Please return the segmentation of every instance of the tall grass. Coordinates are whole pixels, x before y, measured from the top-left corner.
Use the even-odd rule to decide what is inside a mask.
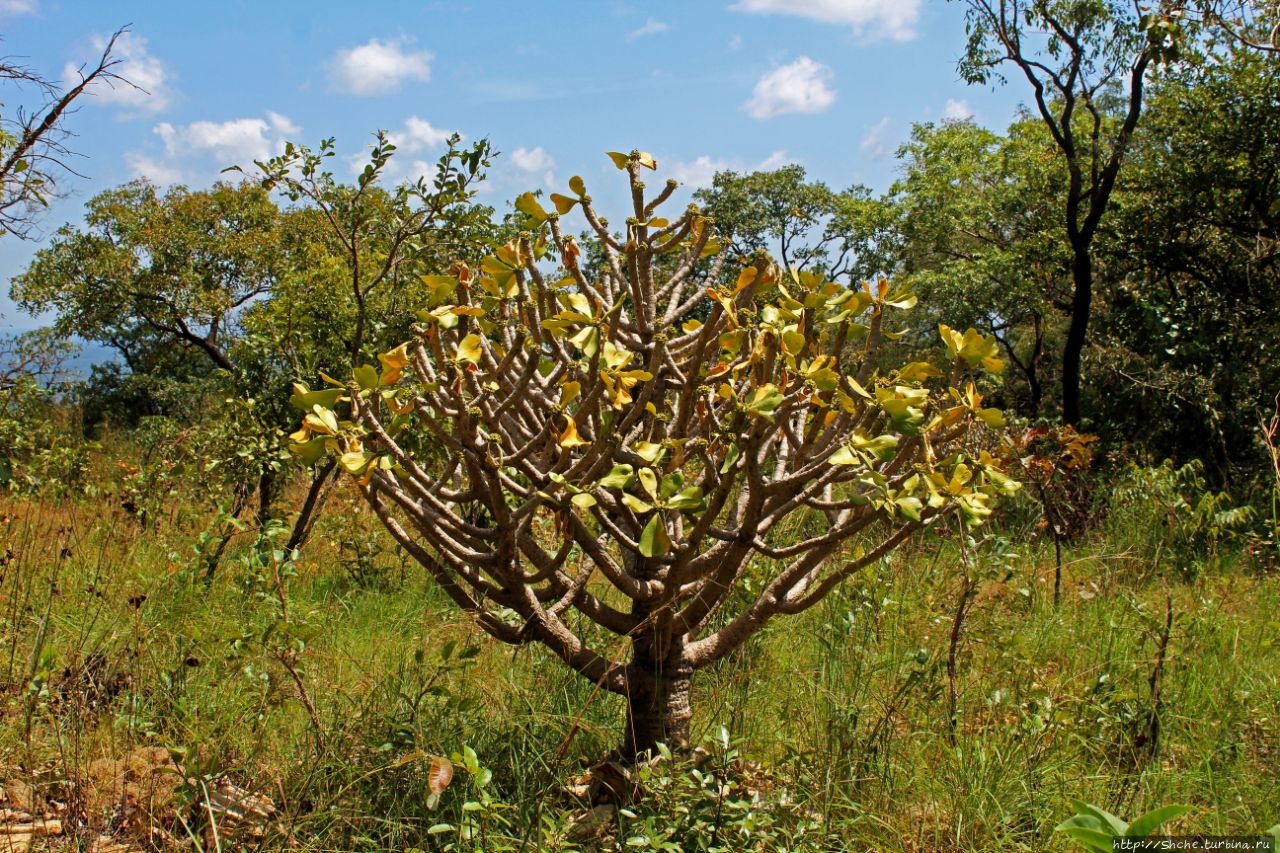
[[[778,621],[696,684],[694,731],[749,793],[725,794],[700,768],[673,766],[647,800],[612,818],[623,825],[587,841],[573,828],[587,806],[566,789],[618,739],[621,706],[535,647],[511,649],[486,640],[407,564],[355,502],[340,494],[301,558],[281,578],[288,605],[287,627],[252,531],[235,539],[219,572],[205,584],[196,528],[141,525],[105,496],[72,501],[0,501],[0,668],[3,672],[0,780],[30,784],[44,802],[68,802],[66,844],[125,829],[118,813],[92,809],[93,762],[118,759],[141,746],[162,746],[182,765],[185,781],[168,819],[172,837],[208,843],[198,830],[203,792],[220,779],[269,797],[278,809],[263,849],[340,850],[485,849],[609,849],[613,843],[658,844],[663,828],[725,824],[725,837],[751,824],[761,849],[971,851],[1067,849],[1050,831],[1080,798],[1128,815],[1171,801],[1196,807],[1180,826],[1215,833],[1253,833],[1280,820],[1280,582],[1242,558],[1199,573],[1161,572],[1132,543],[1150,541],[1151,506],[1116,507],[1103,534],[1069,548],[1062,607],[1052,605],[1052,547],[986,535],[962,555],[952,537],[927,535],[797,618]],[[469,746],[492,777],[463,770],[433,809],[427,755],[461,754]],[[956,645],[956,718],[951,721],[946,663],[965,561],[976,584]],[[458,829],[470,820],[491,835],[462,844]],[[709,849],[707,832],[671,842],[683,849]]]

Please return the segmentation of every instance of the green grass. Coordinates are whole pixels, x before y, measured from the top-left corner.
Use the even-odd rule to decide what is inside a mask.
[[[962,563],[954,544],[930,534],[801,616],[772,622],[752,644],[696,681],[695,734],[711,744],[723,726],[738,763],[713,746],[723,777],[740,778],[760,800],[710,787],[704,769],[678,769],[650,781],[651,797],[621,819],[632,849],[655,849],[663,833],[681,828],[683,849],[706,849],[711,827],[747,850],[734,831],[753,823],[758,849],[933,851],[1067,850],[1070,844],[1051,830],[1080,798],[1127,817],[1175,801],[1196,807],[1176,829],[1249,835],[1280,820],[1280,581],[1241,560],[1193,576],[1164,574],[1126,544],[1140,534],[1113,516],[1104,534],[1070,550],[1062,608],[1052,606],[1052,548],[989,542],[971,555],[979,585],[958,646],[958,713],[953,732],[948,716],[946,659]],[[80,501],[5,501],[0,538],[0,682],[0,781],[25,780],[49,800],[77,802],[95,761],[120,758],[139,746],[164,746],[182,763],[187,778],[169,828],[179,839],[199,822],[200,784],[224,777],[273,799],[282,831],[261,842],[263,849],[336,850],[442,849],[459,835],[427,829],[475,818],[487,834],[473,848],[562,849],[593,849],[588,841],[565,841],[576,802],[564,788],[618,739],[620,702],[567,672],[538,648],[511,649],[487,640],[379,536],[374,521],[341,494],[288,581],[289,623],[283,627],[276,593],[242,536],[210,586],[202,582],[193,550],[198,530],[141,527],[105,498]],[[428,764],[413,754],[458,754],[469,745],[494,776],[486,787],[462,768],[435,810],[428,808]],[[1175,614],[1162,675],[1159,750],[1150,751],[1151,685],[1168,600]],[[96,831],[124,831],[118,815],[73,811],[63,845],[84,844]],[[320,725],[316,730],[290,667],[305,686]]]

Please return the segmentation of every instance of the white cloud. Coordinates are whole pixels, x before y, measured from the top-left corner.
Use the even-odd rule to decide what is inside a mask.
[[[456,131],[437,128],[428,121],[417,116],[409,116],[401,129],[388,132],[387,138],[397,149],[390,162],[384,167],[382,181],[393,184],[408,180],[413,181],[420,177],[430,177],[435,174],[436,164],[423,157],[414,158],[409,156],[443,148]],[[368,150],[348,156],[347,161],[353,175],[359,174],[369,162]]]
[[[175,126],[165,121],[152,129],[164,145],[163,157],[143,151],[126,152],[125,159],[134,174],[160,184],[188,181],[196,182],[215,179],[222,169],[235,164],[250,169],[254,160],[264,160],[282,152],[287,137],[298,134],[300,127],[284,115],[268,111],[265,118],[240,118],[222,122],[198,121],[182,126]]]
[[[973,110],[967,101],[963,99],[948,99],[944,107],[943,114],[943,118],[949,120],[963,121],[973,116]]]
[[[7,16],[17,16],[31,14],[35,14],[37,10],[37,5],[34,0],[0,0],[0,15]]]
[[[746,172],[773,171],[793,161],[784,150],[776,150],[762,161],[746,167],[740,160],[714,159],[706,155],[700,156],[692,161],[673,161],[669,168],[670,175],[684,186],[691,189],[711,186],[715,174],[724,171]]]
[[[399,150],[410,153],[415,153],[424,149],[433,149],[445,145],[455,131],[436,128],[427,121],[416,116],[412,116],[407,119],[403,130],[390,134],[390,140]]]
[[[375,38],[364,44],[339,51],[330,64],[330,78],[335,89],[357,95],[366,96],[396,92],[405,81],[427,82],[430,78],[430,64],[433,57],[429,51],[411,51],[411,43],[404,39],[384,41]]]
[[[132,151],[125,154],[125,160],[134,176],[146,178],[154,184],[161,186],[182,183],[186,177],[180,165],[136,151]]]
[[[795,62],[774,69],[763,75],[756,85],[751,97],[743,106],[749,116],[758,119],[765,119],[788,113],[819,113],[829,108],[836,101],[836,92],[828,86],[833,74],[828,67],[802,55]]]
[[[540,146],[532,149],[518,147],[511,153],[510,158],[513,165],[527,176],[541,173],[543,183],[549,186],[554,185],[554,173],[555,161],[551,155]]]
[[[300,126],[282,114],[270,110],[266,110],[265,115],[273,130],[284,136],[290,136],[297,135],[301,130]]]
[[[641,27],[631,31],[625,36],[625,40],[629,42],[645,36],[652,35],[664,32],[670,29],[670,25],[650,16]]]
[[[105,103],[119,106],[124,109],[120,117],[125,118],[161,112],[172,104],[175,94],[170,84],[172,74],[165,64],[148,52],[146,39],[131,32],[123,32],[117,37],[111,55],[121,61],[113,70],[122,80],[103,80],[93,87],[93,95]],[[69,62],[64,67],[63,80],[78,81],[81,76],[81,66]],[[95,36],[92,43],[95,51],[100,54],[106,49],[109,40],[102,36]]]
[[[739,0],[729,7],[733,11],[757,14],[791,14],[827,23],[850,25],[858,37],[889,38],[900,42],[916,37],[915,26],[919,18],[921,0]]]
[[[768,157],[754,166],[751,171],[775,171],[791,162],[791,158],[787,155],[786,151],[781,149],[774,152]]]
[[[889,134],[892,122],[890,117],[885,116],[868,130],[864,135],[859,147],[860,151],[874,160],[884,159],[889,154]]]

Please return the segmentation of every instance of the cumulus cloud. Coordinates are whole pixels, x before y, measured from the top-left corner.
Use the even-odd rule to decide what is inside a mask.
[[[396,92],[405,81],[429,82],[430,76],[430,64],[433,56],[430,52],[412,50],[412,43],[405,39],[384,41],[374,38],[364,44],[339,51],[330,63],[330,80],[335,89],[360,96],[368,96]]]
[[[383,179],[392,183],[435,175],[435,163],[423,157],[413,157],[412,155],[430,152],[444,147],[456,131],[436,127],[428,121],[417,116],[410,116],[400,129],[388,132],[388,141],[396,146],[395,155],[383,170]],[[348,161],[352,174],[359,174],[369,162],[367,151],[349,156]]]
[[[213,179],[224,168],[234,165],[248,167],[256,160],[264,160],[281,152],[288,137],[299,133],[300,127],[284,115],[268,111],[263,118],[240,118],[222,122],[196,121],[179,127],[165,121],[153,127],[153,131],[163,144],[163,156],[143,151],[132,151],[124,156],[134,174],[160,184]]]
[[[691,161],[673,161],[669,167],[670,175],[684,186],[691,189],[711,186],[715,174],[724,171],[747,172],[772,171],[792,162],[785,150],[778,150],[773,152],[766,158],[752,165],[746,165],[740,160],[721,159],[703,155]]]
[[[943,114],[943,118],[949,120],[963,121],[972,117],[974,113],[967,100],[961,99],[948,99],[944,107]]]
[[[0,16],[18,16],[31,14],[35,14],[37,10],[37,5],[34,0],[0,0]]]
[[[650,16],[642,26],[629,32],[624,38],[629,42],[647,36],[661,33],[670,29],[670,25]]]
[[[389,134],[390,140],[400,150],[410,153],[414,153],[426,149],[432,149],[443,146],[454,135],[454,131],[436,128],[427,121],[416,116],[411,116],[406,121],[403,130]]]
[[[820,113],[829,108],[836,100],[836,93],[829,85],[833,73],[828,67],[802,55],[795,62],[775,68],[763,75],[757,83],[751,96],[743,106],[748,115],[757,119],[765,119],[789,113]]]
[[[800,16],[826,23],[849,25],[859,37],[876,38],[888,38],[899,41],[910,40],[916,36],[915,25],[919,20],[921,0],[738,0],[728,8],[735,11],[756,14],[784,14]]]
[[[546,150],[539,146],[531,149],[523,147],[518,147],[510,154],[510,161],[516,168],[526,176],[541,175],[541,179],[545,185],[550,186],[554,185],[554,171],[555,163],[554,159]]]
[[[171,82],[173,75],[166,65],[148,52],[147,39],[132,32],[123,32],[116,39],[111,55],[121,62],[112,70],[123,80],[102,80],[91,91],[100,102],[122,107],[121,117],[126,118],[161,112],[171,105],[175,97]],[[69,62],[63,68],[63,79],[69,81],[78,81],[81,77],[81,66]],[[102,36],[95,36],[92,42],[95,52],[101,54],[106,48],[109,40]]]
[[[874,160],[884,159],[889,154],[889,134],[891,129],[892,121],[890,117],[885,116],[870,128],[864,135],[860,143],[860,151]]]

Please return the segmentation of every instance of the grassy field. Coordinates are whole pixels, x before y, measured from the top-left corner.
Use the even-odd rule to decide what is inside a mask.
[[[930,532],[805,615],[772,623],[749,647],[696,683],[695,730],[704,746],[691,759],[662,761],[640,771],[641,801],[589,811],[583,772],[619,738],[621,706],[534,648],[510,649],[482,637],[385,539],[350,494],[340,492],[296,566],[260,557],[251,530],[238,535],[212,582],[203,579],[200,512],[175,504],[168,516],[143,526],[111,497],[0,502],[0,775],[12,849],[391,850],[839,850],[918,851],[1068,850],[1071,842],[1052,831],[1079,798],[1128,817],[1170,802],[1194,806],[1174,830],[1254,835],[1280,818],[1280,575],[1245,552],[1194,565],[1163,550],[1158,510],[1138,502],[1113,511],[1096,535],[1066,549],[1062,605],[1053,603],[1054,550],[1009,523],[960,548],[955,537]],[[431,756],[455,756],[455,778],[434,803]]]

